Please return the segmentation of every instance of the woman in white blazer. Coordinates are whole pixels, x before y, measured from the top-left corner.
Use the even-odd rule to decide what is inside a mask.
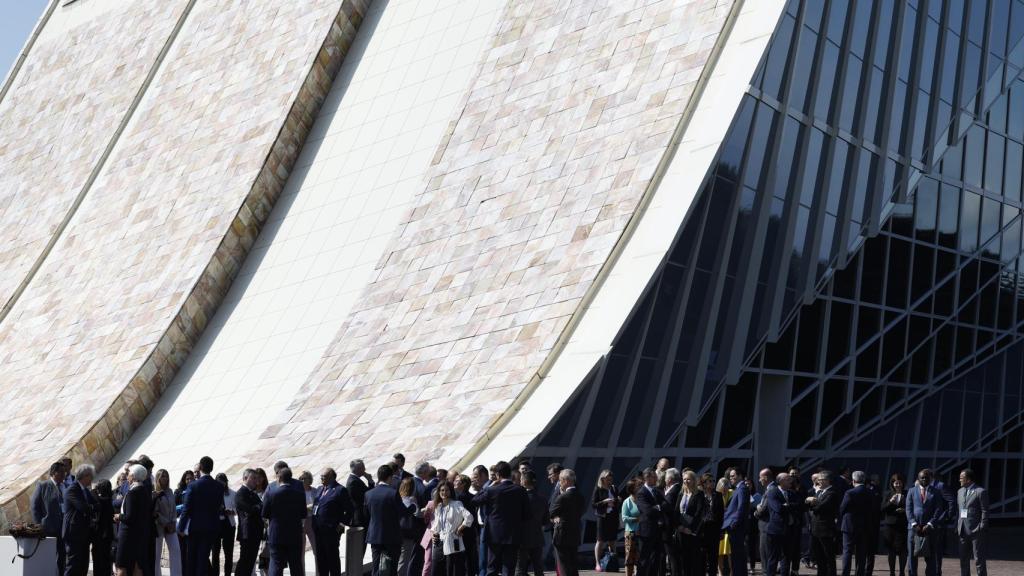
[[[431,576],[465,576],[465,547],[461,536],[464,530],[473,525],[473,515],[455,497],[454,488],[450,482],[440,484],[434,495],[434,504],[433,519],[430,527],[433,534],[432,553],[432,569]]]

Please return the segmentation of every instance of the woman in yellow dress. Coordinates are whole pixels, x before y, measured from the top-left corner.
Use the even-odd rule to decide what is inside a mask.
[[[730,575],[730,561],[731,547],[729,541],[729,537],[727,533],[723,533],[720,540],[719,545],[718,565],[719,573],[725,576]],[[716,489],[722,496],[724,507],[727,507],[729,501],[733,494],[733,490],[728,479],[723,477],[718,481]]]

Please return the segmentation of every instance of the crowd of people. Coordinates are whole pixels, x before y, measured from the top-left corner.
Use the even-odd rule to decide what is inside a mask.
[[[341,576],[340,539],[347,532],[346,554],[361,563],[366,544],[370,546],[374,576],[544,576],[544,551],[549,538],[560,576],[578,576],[584,513],[591,508],[597,520],[593,566],[596,571],[618,571],[618,534],[623,533],[626,576],[745,576],[759,561],[763,575],[793,576],[804,566],[822,576],[836,576],[838,555],[843,576],[872,574],[879,541],[885,541],[890,575],[917,576],[919,558],[924,560],[926,576],[940,576],[945,526],[954,525],[959,538],[962,575],[969,576],[972,556],[979,576],[986,576],[987,495],[970,470],[962,470],[956,498],[926,468],[911,487],[900,474],[893,474],[884,495],[878,477],[844,469],[838,477],[823,469],[812,474],[810,489],[802,489],[799,469],[760,471],[757,486],[738,468],[728,468],[723,478],[673,468],[665,457],[618,486],[610,470],[600,472],[589,505],[577,488],[576,473],[554,462],[545,467],[551,493],[540,493],[537,474],[529,461],[475,467],[468,475],[419,463],[410,474],[400,453],[370,476],[361,460],[353,460],[343,485],[332,468],[322,469],[318,488],[306,470],[297,479],[285,461],[273,465],[273,482],[262,468],[245,469],[235,490],[224,473],[213,476],[214,461],[206,456],[171,489],[170,475],[145,455],[127,462],[117,481],[96,480],[93,466],[80,465],[72,476],[70,459],[54,463],[31,497],[32,516],[56,542],[59,575],[86,576],[91,560],[95,576],[159,575],[165,549],[171,576],[220,575],[222,554],[224,574],[241,576],[303,574],[306,545],[312,548],[316,575]]]

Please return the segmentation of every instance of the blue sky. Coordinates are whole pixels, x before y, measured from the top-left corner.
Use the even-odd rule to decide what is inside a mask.
[[[6,76],[39,17],[43,12],[48,0],[0,0],[0,84]]]

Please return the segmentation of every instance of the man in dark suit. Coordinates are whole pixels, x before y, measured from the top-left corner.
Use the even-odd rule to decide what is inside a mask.
[[[404,467],[406,460],[402,453],[395,453],[392,458],[390,465],[393,471],[390,481],[391,485],[397,490],[401,482],[406,478],[412,477],[412,474],[405,470]]]
[[[768,507],[769,493],[778,488],[770,468],[764,468],[759,473],[758,480],[761,487],[761,493],[760,500],[755,507],[753,514],[756,519],[759,537],[758,542],[759,556],[761,560],[762,570],[765,574],[773,574],[777,572],[777,566],[768,567],[770,560],[778,561],[779,556],[770,552],[769,547],[770,538],[768,536],[768,525],[771,515]]]
[[[396,576],[402,541],[400,522],[401,517],[412,515],[416,509],[414,504],[403,502],[396,489],[389,484],[393,474],[391,466],[382,464],[377,473],[377,484],[365,494],[364,515],[367,519],[367,541],[372,550],[372,576]]]
[[[237,491],[235,497],[235,508],[237,516],[237,539],[240,543],[240,553],[238,562],[236,566],[236,574],[243,575],[251,575],[258,556],[259,546],[263,536],[262,503],[255,491],[257,487],[257,476],[254,469],[246,469],[243,473],[243,484]]]
[[[182,511],[178,521],[178,531],[188,535],[189,542],[185,564],[185,572],[191,576],[206,576],[210,568],[209,560],[211,555],[212,548],[218,537],[221,529],[220,517],[224,504],[224,486],[212,477],[213,461],[210,457],[205,456],[200,459],[199,466],[200,476],[190,484],[184,495]]]
[[[658,479],[657,473],[654,469],[648,468],[643,471],[644,486],[634,494],[634,499],[639,511],[639,517],[635,537],[638,542],[638,576],[656,576],[660,573],[664,549],[662,541],[663,535],[666,525],[666,511],[668,505],[661,490],[657,487]]]
[[[269,521],[267,536],[267,543],[270,550],[269,576],[282,576],[286,565],[292,575],[304,573],[303,562],[303,521],[307,516],[304,491],[296,490],[292,484],[292,474],[290,468],[282,468],[278,473],[278,482],[276,486],[268,489],[262,505],[261,516]]]
[[[487,576],[513,576],[519,547],[524,529],[531,513],[529,500],[526,490],[511,481],[512,469],[508,462],[501,461],[495,467],[497,481],[484,489],[474,497],[474,504],[488,508],[486,526],[488,557]]]
[[[549,505],[547,499],[536,490],[536,475],[531,468],[520,472],[521,484],[527,492],[531,511],[530,518],[525,529],[518,560],[517,576],[526,576],[532,568],[534,576],[543,576],[544,527],[549,521]]]
[[[320,478],[322,484],[315,498],[313,508],[313,522],[316,550],[316,568],[318,576],[341,576],[341,570],[339,549],[340,543],[340,535],[344,533],[345,525],[351,522],[353,505],[346,489],[336,481],[336,472],[331,468],[326,468],[321,473]]]
[[[856,562],[856,576],[865,576],[869,521],[872,516],[871,508],[874,501],[865,484],[865,472],[856,470],[852,475],[853,487],[844,494],[840,507],[840,529],[843,537],[842,572],[843,576],[850,576],[854,562]],[[877,530],[877,526],[872,529]]]
[[[563,469],[559,476],[558,496],[550,507],[549,514],[554,527],[553,532],[553,544],[561,576],[578,576],[578,550],[582,534],[582,524],[581,519],[584,512],[585,502],[583,497],[577,489],[575,472],[570,469]]]
[[[908,522],[909,541],[907,573],[911,576],[917,576],[917,547],[922,544],[926,549],[925,559],[927,576],[936,576],[936,566],[941,560],[941,553],[934,544],[934,535],[943,521],[946,511],[946,503],[941,492],[931,485],[932,477],[929,469],[919,471],[917,484],[908,490],[906,505],[906,514]]]
[[[487,505],[478,505],[471,500],[472,506],[476,511],[477,530],[477,564],[475,570],[470,570],[466,574],[477,574],[477,576],[486,576],[488,567],[487,532],[487,517],[489,509]],[[471,487],[474,498],[490,485],[488,467],[481,465],[476,465],[471,473]],[[555,491],[557,492],[557,485]]]
[[[345,485],[353,506],[353,512],[350,528],[363,528],[362,533],[365,541],[365,529],[368,523],[368,519],[365,514],[364,506],[366,493],[375,486],[373,479],[366,471],[364,463],[360,458],[350,462],[350,472]]]
[[[732,576],[747,576],[747,561],[746,540],[749,518],[750,496],[743,471],[733,467],[729,473],[729,480],[733,486],[734,492],[726,508],[723,521],[723,528],[729,535],[729,541],[731,548],[730,562]]]
[[[65,576],[86,576],[89,567],[91,534],[96,512],[96,499],[89,490],[95,473],[91,465],[80,465],[77,471],[75,483],[65,490],[62,535],[66,553],[66,567]]]
[[[665,513],[665,523],[662,537],[665,557],[668,561],[669,573],[673,576],[682,576],[682,553],[681,540],[675,534],[679,526],[678,504],[681,491],[681,476],[679,470],[675,468],[669,468],[664,471],[664,493],[666,505],[663,509]]]
[[[807,498],[806,503],[811,512],[812,555],[817,566],[817,576],[836,576],[835,551],[836,524],[841,497],[836,489],[831,486],[831,473],[826,470],[817,472],[818,489],[813,496]]]
[[[772,576],[779,574],[787,576],[798,570],[799,562],[798,548],[793,548],[793,540],[800,541],[800,525],[799,518],[802,513],[802,506],[796,494],[792,489],[794,479],[787,473],[780,473],[771,484],[772,488],[762,497],[767,501],[765,506],[769,515],[762,533],[766,540],[765,552],[767,556],[761,561],[765,567],[765,574]]]
[[[988,509],[989,503],[986,489],[975,484],[974,473],[971,469],[965,469],[960,472],[959,479],[961,487],[957,495],[957,501],[959,512],[956,524],[956,529],[959,540],[959,552],[961,571],[961,576],[970,576],[970,562],[972,555],[975,561],[977,576],[987,576],[987,552],[985,544],[988,522]]]
[[[947,529],[951,523],[955,523],[956,507],[956,490],[946,485],[931,469],[927,469],[929,474],[932,478],[932,485],[939,493],[945,502],[945,509],[941,518],[936,524],[933,536],[933,546],[936,552],[937,558],[935,572],[935,576],[942,576],[942,559],[945,553],[947,537]]]
[[[56,539],[58,573],[63,574],[65,569],[65,549],[62,536],[63,520],[63,487],[67,471],[61,462],[54,462],[49,469],[49,479],[38,482],[30,501],[33,521],[42,526],[45,535]]]

